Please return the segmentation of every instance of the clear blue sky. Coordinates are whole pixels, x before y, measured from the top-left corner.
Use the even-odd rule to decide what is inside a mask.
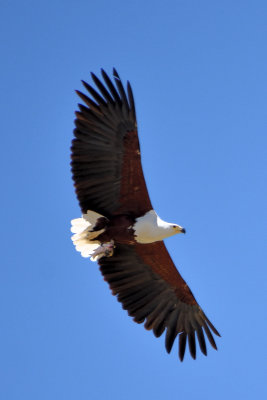
[[[0,305],[1,309],[0,352],[1,383],[0,398],[4,400],[173,399],[263,399],[266,394],[266,236],[266,150],[267,146],[266,83],[267,1],[251,1],[175,0],[171,1],[16,1],[0,1],[1,62],[0,68],[1,136],[1,234]],[[208,358],[199,353],[195,362],[187,354],[183,363],[178,362],[176,345],[169,356],[165,351],[163,338],[158,339],[131,320],[110,292],[94,263],[80,257],[70,241],[69,220],[81,216],[72,185],[69,167],[69,149],[72,136],[74,113],[78,99],[73,89],[81,89],[80,79],[89,79],[89,71],[97,73],[102,66],[110,73],[114,65],[124,81],[130,79],[134,91],[145,174],[154,207],[162,218],[186,227],[188,234],[167,239],[167,246],[177,266],[206,313],[223,336],[218,341],[218,353],[209,347]]]

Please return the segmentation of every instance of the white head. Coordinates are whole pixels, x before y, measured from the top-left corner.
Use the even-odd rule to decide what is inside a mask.
[[[185,228],[181,227],[180,225],[166,222],[162,220],[157,216],[157,224],[160,229],[164,231],[166,236],[164,237],[168,237],[181,233],[186,233],[186,232]]]
[[[157,241],[174,235],[180,233],[185,233],[185,229],[177,224],[169,223],[164,221],[158,216],[154,210],[148,212],[143,216],[137,219],[135,224],[133,227],[138,243],[149,243]]]

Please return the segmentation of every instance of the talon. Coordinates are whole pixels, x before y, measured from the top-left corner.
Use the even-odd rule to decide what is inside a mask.
[[[97,259],[98,259],[105,256],[105,257],[109,257],[113,255],[114,248],[114,246],[115,248],[113,239],[111,242],[101,244],[96,250],[92,253],[91,258],[93,258],[93,259],[97,257]]]

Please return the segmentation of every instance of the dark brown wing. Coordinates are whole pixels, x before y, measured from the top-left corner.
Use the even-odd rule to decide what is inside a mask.
[[[98,92],[89,85],[83,82],[91,97],[88,97],[80,92],[77,92],[86,105],[79,105],[80,112],[76,112],[75,128],[74,132],[75,138],[72,144],[72,173],[78,199],[83,213],[90,209],[107,217],[114,214],[125,213],[140,216],[152,209],[142,170],[134,101],[131,86],[127,82],[127,95],[124,89],[118,74],[114,68],[113,73],[115,86],[106,73],[102,70],[103,83],[93,74],[91,74],[97,88]]]
[[[109,284],[113,294],[117,296],[122,305],[134,319],[138,323],[144,323],[145,329],[152,329],[156,337],[160,336],[166,328],[165,344],[167,352],[171,351],[175,338],[179,335],[179,359],[183,361],[187,340],[189,345],[189,350],[192,357],[196,358],[196,335],[202,353],[207,354],[204,332],[213,348],[217,349],[211,330],[216,335],[220,336],[215,328],[208,319],[196,301],[191,291],[175,267],[163,242],[156,242],[151,244],[122,245],[118,244],[112,257],[103,258],[99,260],[100,269],[105,279]]]

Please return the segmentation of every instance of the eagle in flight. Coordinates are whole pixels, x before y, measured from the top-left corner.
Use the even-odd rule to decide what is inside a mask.
[[[157,214],[151,204],[142,169],[134,100],[132,90],[129,81],[125,90],[117,71],[113,69],[113,82],[104,70],[101,70],[102,82],[95,74],[91,74],[97,90],[85,82],[82,82],[90,96],[77,92],[85,105],[79,104],[79,109],[76,113],[74,136],[71,149],[71,165],[75,189],[82,213],[82,217],[71,221],[72,241],[82,256],[98,262],[101,273],[122,306],[137,323],[144,323],[146,330],[153,330],[155,336],[160,337],[166,329],[165,342],[166,349],[169,354],[177,335],[179,340],[179,359],[183,361],[187,341],[191,356],[196,359],[196,337],[203,354],[207,355],[205,335],[213,348],[217,349],[212,333],[220,337],[218,332],[201,309],[188,286],[176,268],[162,240],[179,233],[185,233],[185,229],[177,224],[165,222]]]

